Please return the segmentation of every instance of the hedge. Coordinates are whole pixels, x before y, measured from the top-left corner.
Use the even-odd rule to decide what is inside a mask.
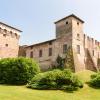
[[[16,85],[25,84],[40,71],[39,66],[37,62],[31,59],[27,58],[22,58],[22,57],[20,58],[9,58],[1,59],[0,62],[0,83],[5,84],[14,84]]]
[[[39,89],[51,89],[66,90],[73,90],[71,91],[76,90],[83,87],[83,85],[81,81],[69,70],[62,70],[64,71],[60,70],[56,69],[56,70],[46,72],[38,74],[39,75],[34,75],[36,76],[32,78],[32,79],[27,85],[28,88]]]

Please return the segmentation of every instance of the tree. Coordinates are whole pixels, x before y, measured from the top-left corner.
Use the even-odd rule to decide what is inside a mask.
[[[67,50],[67,51],[64,63],[64,67],[72,70],[72,71],[76,70],[74,68],[74,61],[73,56],[73,52],[71,47],[70,46]]]
[[[57,59],[56,60],[57,64],[57,68],[62,69],[64,69],[64,59],[58,55]]]
[[[98,58],[97,63],[98,68],[100,71],[100,58]]]

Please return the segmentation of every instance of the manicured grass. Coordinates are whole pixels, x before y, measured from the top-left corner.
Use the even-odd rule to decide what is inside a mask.
[[[89,87],[85,84],[84,88],[74,92],[75,93],[69,93],[64,91],[56,90],[35,90],[29,89],[24,86],[12,86],[0,85],[0,100],[100,100],[100,89],[94,89],[90,87]],[[85,72],[81,72],[76,75],[79,75],[80,77],[83,81],[87,81],[89,79],[88,74],[89,74],[90,77],[90,74],[89,73],[93,73],[89,71],[83,71]],[[85,75],[84,77],[82,76]],[[85,79],[83,78],[86,77]]]

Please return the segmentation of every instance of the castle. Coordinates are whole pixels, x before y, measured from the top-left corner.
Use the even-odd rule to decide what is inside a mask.
[[[64,57],[67,51],[67,49],[70,45],[72,47],[73,53],[74,62],[75,68],[74,68],[76,72],[79,71],[86,70],[84,69],[92,70],[94,70],[93,71],[98,69],[97,61],[100,56],[100,42],[91,38],[85,34],[84,35],[83,27],[84,21],[79,18],[76,16],[72,14],[55,22],[56,30],[56,39],[54,39],[37,44],[35,44],[23,47],[26,53],[26,57],[28,57],[36,59],[39,63],[41,67],[41,69],[46,70],[50,67],[52,67],[52,64],[55,63],[58,56],[59,54],[62,57]]]
[[[73,56],[74,62],[75,72],[84,70],[86,69],[96,71],[100,66],[98,66],[98,60],[100,57],[100,42],[86,35],[83,30],[84,21],[78,17],[72,14],[55,22],[56,30],[56,39],[49,40],[44,42],[27,46],[28,45],[22,46],[20,46],[19,51],[19,56],[29,57],[30,58],[34,59],[39,62],[40,66],[42,70],[47,70],[55,63],[58,56],[59,54],[61,57],[65,57],[68,47],[72,47]],[[18,44],[19,34],[21,31],[17,29],[1,23],[3,25],[2,28],[0,25],[0,30],[2,30],[3,32],[0,31],[0,36],[2,40],[1,45],[2,43],[2,53],[0,54],[1,58],[6,57],[16,57],[18,53]],[[4,33],[2,32],[6,33],[6,37],[2,34]],[[3,28],[4,25],[7,28]],[[9,36],[8,38],[8,34],[9,32]],[[14,39],[13,37],[14,34]],[[8,45],[6,44],[9,43]],[[6,29],[8,30],[5,30]]]

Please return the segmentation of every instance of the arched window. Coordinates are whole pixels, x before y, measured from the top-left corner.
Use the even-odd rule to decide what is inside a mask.
[[[15,36],[17,40],[17,33],[15,33]]]

